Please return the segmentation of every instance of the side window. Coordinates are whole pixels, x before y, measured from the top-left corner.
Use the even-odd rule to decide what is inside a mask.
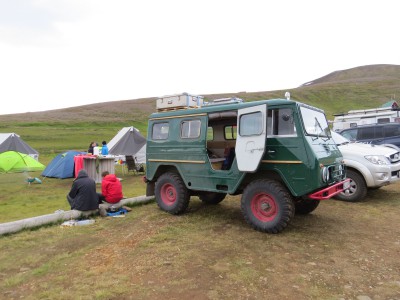
[[[190,120],[186,121],[183,121],[181,124],[181,138],[198,138],[200,135],[201,121],[199,120]]]
[[[340,133],[341,135],[351,141],[353,141],[357,140],[357,129],[352,129],[354,130],[347,130]]]
[[[207,130],[207,139],[205,140],[210,141],[214,140],[214,131],[213,127],[208,127]]]
[[[293,135],[297,136],[296,130],[293,118],[293,114],[291,109],[275,109],[271,110],[268,110],[267,117],[267,135],[286,136],[293,136]]]
[[[262,113],[260,112],[253,112],[255,113],[245,114],[241,116],[239,121],[240,123],[240,127],[239,125],[240,130],[239,134],[242,136],[245,136],[258,135],[262,134],[263,130]]]
[[[169,123],[155,123],[154,125],[153,123],[152,134],[152,139],[155,140],[164,140],[168,138],[169,134]]]
[[[364,128],[359,128],[358,138],[361,140],[366,140],[375,139],[375,128],[373,127],[368,127]]]
[[[233,125],[234,126],[230,125],[224,127],[224,134],[225,140],[236,140],[237,134],[237,126]]]

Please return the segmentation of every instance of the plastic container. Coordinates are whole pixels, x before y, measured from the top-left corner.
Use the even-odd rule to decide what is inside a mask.
[[[98,157],[99,153],[99,147],[97,146],[93,148],[93,155],[97,155]]]

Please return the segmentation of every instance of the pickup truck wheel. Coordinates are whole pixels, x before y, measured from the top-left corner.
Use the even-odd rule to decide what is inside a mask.
[[[222,193],[209,192],[207,193],[206,193],[199,195],[200,200],[205,203],[208,204],[215,205],[223,201],[226,196],[226,194]]]
[[[350,178],[350,188],[336,195],[335,198],[341,200],[351,202],[355,202],[363,200],[366,197],[367,193],[367,187],[365,182],[362,176],[356,172],[351,170],[347,170],[346,175],[347,178]]]
[[[274,233],[279,233],[287,226],[294,215],[295,210],[293,201],[291,196],[283,185],[275,181],[261,179],[251,182],[245,189],[241,201],[241,207],[245,220],[255,229],[263,232]]]
[[[169,172],[160,176],[156,182],[155,187],[155,196],[158,207],[161,209],[172,214],[179,214],[185,211],[189,203],[190,195],[183,181],[179,175],[175,173]]]
[[[298,198],[295,201],[295,213],[305,215],[310,213],[315,210],[318,206],[320,202],[319,200],[312,199],[308,199]]]

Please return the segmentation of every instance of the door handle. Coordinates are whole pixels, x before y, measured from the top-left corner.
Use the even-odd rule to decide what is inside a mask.
[[[268,150],[268,154],[273,154],[277,151],[274,150]]]
[[[265,149],[263,148],[253,148],[255,149],[250,149],[250,152],[253,153],[255,151],[262,151]]]

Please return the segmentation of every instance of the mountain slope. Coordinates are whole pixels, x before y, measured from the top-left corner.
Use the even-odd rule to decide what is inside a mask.
[[[331,73],[318,79],[313,80],[302,85],[302,87],[306,86],[322,84],[344,83],[348,83],[352,82],[357,83],[366,82],[400,80],[400,66],[394,65],[375,65],[359,67],[354,68],[345,70],[337,71]]]
[[[392,99],[397,100],[396,96],[400,95],[400,65],[369,65],[333,72],[323,77],[308,82],[294,89],[248,93],[238,93],[203,95],[206,100],[224,97],[238,97],[248,101],[276,98],[283,98],[286,91],[290,92],[293,99],[324,109],[329,119],[336,113],[346,112],[351,109],[360,109],[375,108]],[[128,124],[138,122],[145,126],[148,116],[155,111],[156,97],[152,98],[108,102],[63,109],[40,112],[8,115],[0,115],[0,124],[20,123],[33,123],[40,122],[55,123],[106,122]]]

